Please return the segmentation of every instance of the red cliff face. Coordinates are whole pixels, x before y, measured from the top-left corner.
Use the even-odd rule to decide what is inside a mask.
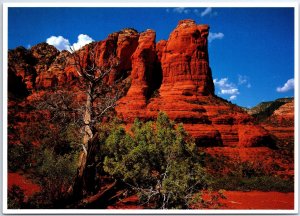
[[[147,120],[154,119],[159,111],[163,111],[167,113],[169,117],[177,122],[183,122],[186,129],[190,134],[196,138],[196,143],[201,146],[253,147],[266,145],[271,146],[274,144],[267,131],[261,127],[253,124],[252,119],[248,114],[238,107],[214,95],[214,86],[208,58],[208,44],[207,39],[209,28],[207,25],[197,25],[193,20],[182,20],[170,35],[168,41],[161,41],[156,44],[156,59],[155,56],[155,48],[154,37],[149,37],[155,33],[144,32],[140,37],[139,45],[132,57],[133,65],[132,76],[132,84],[126,96],[121,99],[116,109],[120,117],[128,123],[132,123],[136,117]],[[152,90],[152,95],[146,96],[149,89],[149,77],[159,77],[159,72],[162,77],[161,85]],[[161,72],[158,68],[150,67],[156,63],[161,66]],[[147,40],[144,42],[145,35],[147,35]],[[142,53],[147,53],[146,58]]]
[[[8,70],[9,84],[8,82],[9,88],[13,89],[17,88],[20,84],[17,84],[17,80],[21,80],[22,85],[24,85],[25,86],[27,90],[31,91],[35,86],[35,78],[37,77],[37,73],[34,67],[36,63],[36,59],[34,59],[30,52],[31,51],[29,51],[22,47],[18,47],[18,48],[9,51],[8,54]]]
[[[207,25],[198,25],[192,20],[184,20],[179,22],[178,26],[175,29],[170,35],[169,39],[162,53],[161,64],[163,72],[163,80],[161,89],[165,91],[175,91],[182,94],[197,95],[214,95],[214,87],[211,72],[208,61],[208,48],[207,39],[209,28]]]
[[[284,104],[274,111],[272,115],[267,118],[261,125],[273,134],[278,138],[286,142],[287,143],[294,143],[294,100],[291,100],[291,101]]]
[[[243,148],[265,146],[273,147],[274,143],[268,132],[260,126],[254,124],[252,117],[238,107],[214,95],[214,87],[211,70],[209,64],[207,36],[210,28],[206,25],[198,25],[192,20],[182,20],[171,34],[168,40],[163,40],[156,43],[156,33],[152,30],[147,30],[141,33],[129,28],[109,35],[105,40],[88,44],[78,51],[85,65],[93,57],[98,65],[106,65],[112,56],[119,59],[119,65],[110,75],[109,82],[119,79],[126,79],[131,80],[131,85],[126,95],[118,101],[116,109],[118,116],[124,120],[126,124],[131,124],[136,117],[146,120],[154,119],[160,110],[166,112],[170,118],[178,122],[183,122],[186,129],[196,140],[198,146],[221,147],[238,147]],[[27,90],[29,94],[34,94],[36,90],[42,89],[46,91],[51,87],[70,85],[74,87],[78,86],[78,76],[72,63],[72,54],[66,51],[59,52],[52,46],[43,43],[29,49],[19,48],[9,52],[9,67],[10,81],[9,86],[14,86],[18,83],[24,85],[21,89],[15,89],[16,92],[23,92],[22,88]],[[89,55],[89,50],[94,50],[93,56]],[[72,88],[75,92],[77,88]]]
[[[128,115],[127,111],[131,112],[134,110],[142,110],[146,108],[147,99],[147,95],[149,94],[151,83],[153,80],[154,67],[156,60],[156,53],[155,40],[156,36],[155,32],[151,30],[148,30],[142,33],[141,33],[138,41],[138,45],[135,51],[131,57],[132,63],[131,79],[132,79],[130,88],[126,96],[119,101],[119,104],[123,104],[123,106],[120,106],[121,111],[124,115],[124,119]]]

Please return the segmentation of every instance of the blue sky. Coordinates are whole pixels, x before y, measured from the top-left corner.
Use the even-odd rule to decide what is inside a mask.
[[[47,41],[57,46],[61,49],[66,45],[80,46],[92,40],[103,40],[111,33],[126,27],[133,27],[140,32],[150,28],[155,30],[157,34],[157,41],[168,38],[170,33],[176,26],[179,20],[188,18],[193,19],[199,24],[210,24],[209,57],[216,90],[216,94],[241,106],[251,107],[261,102],[283,97],[289,97],[294,95],[294,12],[293,8],[173,8],[168,8],[9,8],[8,19],[8,47],[12,49],[18,46],[30,47],[38,43]]]

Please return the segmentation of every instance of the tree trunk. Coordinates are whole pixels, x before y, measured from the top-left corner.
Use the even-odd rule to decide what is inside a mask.
[[[88,86],[86,103],[85,107],[84,118],[83,116],[84,124],[84,134],[82,142],[82,146],[83,150],[80,154],[77,173],[74,183],[73,188],[73,197],[80,199],[85,195],[93,193],[93,189],[94,187],[93,182],[95,174],[94,169],[95,171],[94,158],[94,144],[96,136],[93,131],[92,119],[93,111],[93,97],[92,99],[93,91],[93,85],[89,84]]]

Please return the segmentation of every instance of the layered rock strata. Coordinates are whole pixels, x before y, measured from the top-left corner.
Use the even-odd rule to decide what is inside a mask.
[[[198,146],[251,147],[265,146],[274,147],[274,142],[267,131],[253,122],[253,118],[240,108],[214,95],[214,87],[211,70],[209,65],[208,44],[209,25],[198,25],[192,20],[182,20],[171,33],[169,39],[156,42],[156,32],[150,29],[141,33],[129,28],[109,35],[105,40],[88,44],[78,51],[83,66],[88,64],[92,59],[99,66],[108,65],[113,57],[119,60],[119,65],[110,74],[108,82],[112,82],[119,79],[126,79],[131,81],[130,87],[126,95],[119,100],[116,108],[117,114],[125,123],[130,124],[137,118],[148,120],[155,119],[159,111],[165,111],[171,119],[178,123],[183,122],[186,129],[196,140]],[[70,90],[79,91],[78,76],[72,62],[72,54],[67,51],[58,52],[53,46],[43,43],[35,46],[28,50],[21,48],[9,51],[9,65],[8,69],[9,79],[9,92],[16,96],[30,99],[29,95],[33,95],[42,90],[47,92],[51,89],[58,87],[71,86]]]
[[[198,25],[192,20],[182,20],[172,33],[167,41],[161,41],[156,44],[156,57],[161,66],[161,71],[157,68],[149,71],[146,65],[155,65],[155,58],[153,54],[155,51],[154,32],[148,33],[151,37],[146,45],[140,43],[132,58],[133,59],[132,84],[126,96],[121,99],[116,109],[120,117],[128,123],[132,123],[135,118],[141,118],[147,120],[154,119],[159,111],[163,111],[167,113],[169,117],[177,122],[183,122],[186,129],[195,139],[199,146],[218,146],[241,147],[249,147],[262,146],[266,145],[272,147],[274,143],[267,131],[252,122],[252,118],[240,108],[218,97],[214,93],[214,87],[211,70],[209,66],[208,47],[208,42],[207,40],[209,29],[208,25]],[[149,89],[149,72],[158,77],[161,72],[162,78],[161,85],[154,90],[151,98],[147,97],[147,89]],[[143,48],[145,52],[152,53],[146,58],[141,55]],[[135,69],[135,64],[139,64],[139,67]]]

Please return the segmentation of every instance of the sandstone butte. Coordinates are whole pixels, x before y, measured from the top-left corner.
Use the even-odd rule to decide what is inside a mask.
[[[171,33],[168,40],[163,40],[156,43],[156,32],[149,29],[141,33],[129,28],[110,34],[107,39],[86,45],[78,51],[86,65],[90,57],[87,52],[91,49],[95,50],[95,57],[98,65],[104,65],[111,56],[115,55],[121,61],[117,68],[110,74],[108,82],[112,82],[121,77],[131,83],[126,95],[119,100],[116,109],[117,114],[128,126],[137,118],[148,120],[155,119],[159,111],[165,111],[176,123],[183,122],[185,128],[195,139],[198,147],[206,147],[207,152],[227,155],[238,160],[258,160],[262,162],[271,163],[276,145],[270,133],[260,125],[254,123],[254,119],[241,108],[215,95],[214,86],[211,69],[209,65],[208,44],[209,25],[197,25],[193,20],[180,20],[177,26]],[[78,77],[72,64],[71,55],[68,51],[59,52],[55,47],[42,42],[28,50],[21,47],[8,51],[8,87],[9,95],[15,96],[9,100],[9,107],[16,106],[20,107],[18,112],[9,111],[9,115],[16,116],[23,120],[15,123],[14,127],[19,127],[31,121],[38,121],[39,117],[35,117],[23,108],[36,96],[43,94],[51,94],[50,87],[57,87],[72,86],[71,90],[75,92],[78,90]],[[85,96],[78,94],[78,101]],[[11,99],[17,97],[24,99],[20,100]]]

